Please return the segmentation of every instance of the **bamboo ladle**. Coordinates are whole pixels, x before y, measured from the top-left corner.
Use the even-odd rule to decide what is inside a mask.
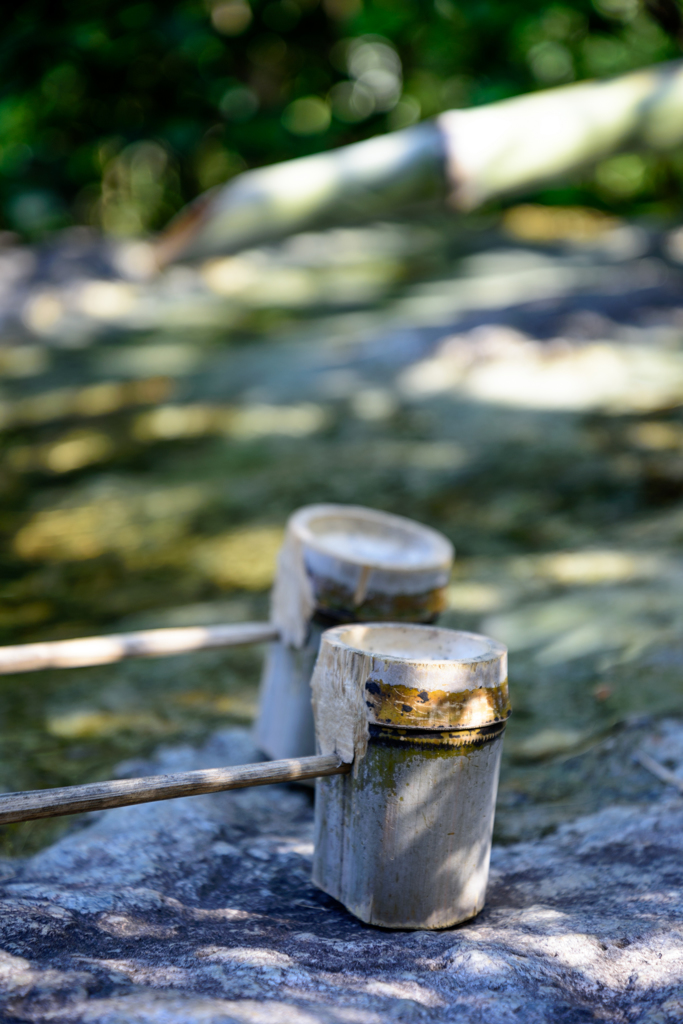
[[[0,647],[0,675],[37,671],[53,668],[72,668],[114,663],[132,657],[162,657],[208,649],[223,648],[277,640],[280,634],[277,627],[268,621],[196,627],[167,628],[57,641],[52,641]]]
[[[327,775],[349,773],[351,765],[343,762],[337,754],[275,761],[130,779],[107,781],[68,787],[12,793],[0,796],[0,825],[43,818],[60,816],[188,796],[207,794],[233,789],[285,782],[295,782]]]

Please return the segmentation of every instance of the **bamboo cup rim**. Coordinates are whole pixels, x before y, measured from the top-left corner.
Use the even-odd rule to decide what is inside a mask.
[[[454,556],[454,548],[450,541],[440,532],[406,517],[361,506],[334,504],[315,504],[302,507],[290,518],[290,526],[303,544],[323,554],[355,566],[404,574],[450,569]]]
[[[336,646],[341,646],[374,658],[416,666],[428,663],[430,668],[447,670],[454,665],[474,665],[501,659],[508,653],[505,645],[485,635],[435,626],[412,623],[377,623],[351,623],[329,629],[325,634],[326,641]]]
[[[342,624],[323,633],[322,644],[363,660],[366,665],[364,692],[365,713],[370,724],[409,729],[435,729],[480,728],[505,721],[511,715],[507,675],[507,649],[502,643],[484,635],[432,626],[403,623]]]

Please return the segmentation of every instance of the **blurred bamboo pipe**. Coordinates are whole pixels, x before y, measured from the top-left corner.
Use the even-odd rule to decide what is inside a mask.
[[[0,675],[29,672],[53,668],[72,668],[114,663],[130,657],[158,657],[182,654],[201,650],[255,644],[279,639],[279,630],[269,621],[200,627],[168,628],[67,640],[0,647]]]
[[[15,793],[0,796],[0,825],[49,817],[53,817],[188,796],[207,794],[229,790],[276,783],[298,781],[335,774],[345,774],[351,770],[351,765],[343,763],[338,754],[276,761],[123,780],[108,781],[78,786]]]
[[[161,267],[178,259],[204,258],[270,242],[300,231],[384,217],[426,199],[448,197],[455,208],[467,212],[489,200],[533,189],[575,172],[620,151],[637,149],[668,150],[683,142],[683,62],[677,60],[603,81],[587,81],[534,93],[470,109],[448,111],[433,120],[332,151],[247,171],[200,197],[179,214],[159,240],[156,254]]]

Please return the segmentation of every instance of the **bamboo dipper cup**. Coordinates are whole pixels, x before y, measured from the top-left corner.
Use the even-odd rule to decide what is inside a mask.
[[[302,507],[290,517],[280,555],[273,594],[271,618],[283,638],[271,644],[264,669],[255,738],[260,749],[274,760],[315,754],[315,734],[311,702],[310,681],[323,630],[338,623],[381,620],[394,621],[433,622],[445,605],[445,592],[454,555],[452,544],[440,533],[406,518],[358,506],[321,504]]]
[[[354,765],[352,774],[321,779],[316,782],[314,883],[366,923],[396,929],[430,929],[450,927],[475,916],[484,907],[503,733],[509,712],[506,648],[489,637],[427,626],[377,623],[336,627],[324,633],[312,683],[317,738],[320,754],[336,753]]]

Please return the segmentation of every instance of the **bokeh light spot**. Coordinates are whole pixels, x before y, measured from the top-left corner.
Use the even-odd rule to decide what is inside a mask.
[[[295,100],[285,108],[282,118],[283,125],[292,134],[304,136],[322,133],[329,127],[331,120],[331,111],[328,103],[319,97],[309,96]]]
[[[250,5],[244,0],[227,0],[227,2],[216,3],[211,10],[211,20],[215,29],[224,35],[235,36],[244,32],[249,26],[253,17]]]

